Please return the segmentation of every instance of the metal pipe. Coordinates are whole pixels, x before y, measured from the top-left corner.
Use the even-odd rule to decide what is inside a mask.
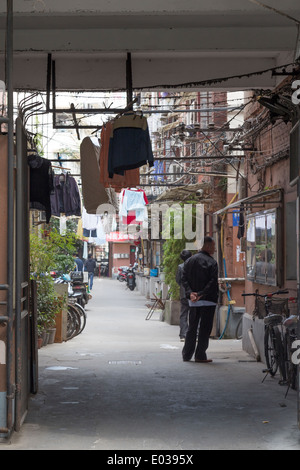
[[[50,106],[50,98],[51,80],[51,76],[52,54],[49,53],[48,55],[47,62],[47,72],[46,91],[46,111],[49,112]]]
[[[242,155],[236,155],[230,156],[226,155],[222,156],[215,156],[207,155],[209,156],[188,157],[158,157],[154,157],[154,161],[183,161],[187,162],[192,161],[215,159],[221,160],[226,159],[243,158],[246,156]],[[76,163],[80,163],[80,159],[60,159],[59,162],[66,162],[71,163],[75,162]],[[56,159],[49,159],[49,161],[54,162],[58,162],[58,160]]]
[[[297,253],[297,316],[298,320],[297,325],[297,339],[300,339],[300,175],[297,178],[297,188],[296,211],[296,225],[297,247],[296,249]],[[300,430],[300,400],[298,394],[297,405],[297,419],[298,427]],[[300,366],[298,363],[297,368],[297,380],[299,382]],[[298,151],[296,157],[299,162],[299,146]],[[298,123],[299,125],[299,120]],[[298,393],[299,395],[299,390]]]
[[[155,188],[162,187],[171,187],[169,188],[176,187],[183,187],[188,186],[184,183],[168,183],[164,184],[160,183],[158,184],[155,182],[151,183],[141,183],[137,185],[140,187],[151,187]]]
[[[131,53],[129,52],[127,53],[126,68],[126,86],[127,102],[127,106],[131,111],[133,108],[133,103],[132,105],[133,97],[133,91],[132,74],[132,70]]]
[[[7,206],[8,210],[7,215],[7,282],[8,286],[7,295],[7,315],[9,318],[7,325],[7,361],[6,365],[7,371],[7,427],[10,433],[13,427],[13,401],[15,392],[13,368],[13,322],[14,318],[13,307],[13,292],[14,270],[14,126],[13,103],[13,0],[7,0],[7,9],[6,50],[6,76],[7,86],[8,108],[8,172],[7,179],[8,183]]]
[[[51,64],[52,85],[52,105],[55,110],[56,107],[56,66],[55,61],[52,61]],[[56,124],[56,115],[54,112],[52,118],[53,124],[53,128],[55,128]]]
[[[22,168],[23,146],[23,126],[20,118],[17,118],[16,125],[16,178],[16,246],[15,251],[16,255],[15,266],[15,381],[16,385],[15,396],[15,429],[18,433],[20,429],[21,413],[21,392],[22,388],[21,379],[22,375],[21,340],[21,300],[22,266],[22,236],[23,232],[22,227],[22,200],[24,196],[22,193]]]
[[[173,110],[165,109],[155,109],[141,110],[140,112],[143,114],[153,114],[186,113],[200,113],[228,111],[234,110],[238,110],[243,108],[243,106],[238,106],[236,107],[217,107],[211,108],[189,109],[177,109]],[[128,108],[76,108],[76,114],[116,114],[121,113],[127,110],[128,112]],[[72,114],[73,110],[70,108],[58,108],[54,107],[48,111],[55,114],[60,113]],[[227,132],[231,129],[226,129]],[[54,72],[52,75],[54,79]]]
[[[80,140],[79,126],[77,120],[76,116],[76,112],[75,111],[76,111],[75,107],[73,103],[71,103],[71,109],[74,110],[73,114],[72,112],[72,118],[73,116],[74,123],[76,130],[78,140]]]
[[[177,156],[171,157],[154,157],[154,160],[159,161],[171,161],[175,160],[182,161],[187,161],[185,162],[191,161],[215,159],[221,160],[225,159],[244,158],[246,157],[243,155],[222,155],[218,156],[214,155],[206,155],[208,156],[201,155],[203,156],[191,157],[175,157]]]
[[[140,177],[150,177],[154,176],[158,177],[169,176],[175,176],[179,177],[189,175],[187,176],[206,175],[212,175],[229,178],[234,178],[235,180],[236,176],[234,175],[230,175],[223,173],[214,172],[208,171],[201,171],[195,172],[197,171],[193,170],[190,172],[186,172],[178,173],[174,172],[164,173],[154,173],[140,174]]]

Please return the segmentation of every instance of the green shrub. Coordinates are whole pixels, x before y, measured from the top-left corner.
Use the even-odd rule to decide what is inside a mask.
[[[56,230],[52,230],[46,237],[43,233],[30,235],[30,251],[31,277],[37,281],[37,302],[38,332],[40,333],[44,330],[54,325],[56,316],[63,307],[66,300],[58,295],[54,288],[54,283],[50,273],[51,270],[57,270],[66,273],[73,269],[74,265],[73,252],[74,254],[76,243],[76,237],[74,233],[69,233],[63,236],[59,234]]]
[[[170,296],[172,300],[180,300],[180,288],[176,281],[177,266],[183,262],[180,257],[180,253],[186,247],[186,243],[191,240],[187,240],[184,235],[184,229],[183,225],[184,223],[183,212],[179,211],[172,214],[172,210],[166,215],[170,222],[170,234],[168,230],[162,232],[162,238],[167,238],[163,245],[163,267],[165,275],[165,279],[170,288]],[[192,213],[192,224],[194,228],[196,218],[196,211],[195,206],[193,206]],[[182,234],[180,239],[178,234]],[[183,207],[182,203],[180,207]]]

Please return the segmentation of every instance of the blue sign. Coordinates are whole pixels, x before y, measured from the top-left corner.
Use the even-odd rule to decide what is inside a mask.
[[[239,221],[240,217],[239,210],[235,210],[232,215],[233,219],[233,227],[238,227],[239,225]]]

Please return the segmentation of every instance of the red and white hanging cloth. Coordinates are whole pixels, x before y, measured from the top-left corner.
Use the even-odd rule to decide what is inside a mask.
[[[128,225],[134,223],[141,225],[148,217],[147,209],[146,207],[148,204],[148,199],[143,189],[130,188],[121,190],[120,197],[119,215],[123,224]]]

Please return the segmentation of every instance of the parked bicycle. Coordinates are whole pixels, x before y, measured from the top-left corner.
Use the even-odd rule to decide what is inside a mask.
[[[71,279],[69,275],[62,275],[56,278],[54,282],[58,284],[68,284],[68,288],[67,325],[67,330],[66,339],[67,341],[73,338],[81,333],[84,329],[86,325],[87,316],[84,307],[81,305],[80,300],[82,297],[82,293],[74,291],[71,284]]]
[[[67,325],[67,340],[69,340],[80,334],[84,329],[86,325],[86,313],[83,307],[75,301],[70,298],[68,302]]]
[[[275,296],[289,293],[289,290],[279,290],[275,292],[264,294],[252,293],[246,294],[242,294],[242,296],[255,296],[256,300],[263,299],[263,304],[264,312],[260,314],[265,323],[264,346],[264,350],[267,368],[267,369],[262,372],[266,372],[273,376],[279,371],[281,376],[280,383],[286,383],[286,375],[285,356],[283,344],[284,338],[282,325],[284,316],[284,310],[283,306],[287,305],[288,299],[280,299],[282,301],[281,311],[277,313],[272,312],[274,306],[273,304],[274,300],[280,300],[272,298]],[[256,301],[256,313],[258,310],[258,304]]]

